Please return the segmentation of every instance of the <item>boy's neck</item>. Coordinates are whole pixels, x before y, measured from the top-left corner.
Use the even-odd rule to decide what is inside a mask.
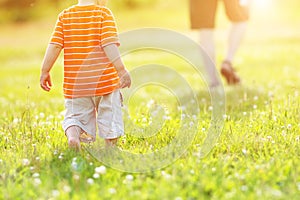
[[[91,5],[95,5],[96,3],[96,1],[94,0],[78,0],[78,4],[76,5],[82,6]]]

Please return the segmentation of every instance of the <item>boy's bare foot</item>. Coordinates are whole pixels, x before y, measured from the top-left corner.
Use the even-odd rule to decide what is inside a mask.
[[[77,128],[73,126],[73,127],[68,128],[66,132],[66,135],[68,139],[68,144],[70,148],[78,151],[81,149],[80,140],[79,141],[80,132],[78,132]]]
[[[119,138],[115,138],[113,139],[105,139],[106,147],[115,147],[117,143],[118,139]]]
[[[231,85],[235,85],[240,83],[240,79],[239,77],[236,73],[230,61],[225,61],[227,60],[223,61],[221,68],[221,74],[225,77],[228,84]]]

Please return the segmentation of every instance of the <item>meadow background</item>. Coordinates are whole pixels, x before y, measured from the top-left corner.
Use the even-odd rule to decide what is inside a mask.
[[[236,67],[243,80],[242,86],[230,87],[225,85],[226,97],[226,108],[225,125],[221,136],[212,152],[205,159],[200,159],[198,151],[210,121],[211,114],[210,99],[202,80],[193,76],[193,72],[171,56],[146,52],[123,58],[129,70],[144,63],[157,63],[173,66],[197,89],[200,104],[199,129],[193,143],[183,156],[171,165],[163,169],[141,174],[121,172],[104,165],[84,151],[78,153],[68,150],[66,139],[61,128],[61,122],[63,118],[62,75],[62,56],[57,60],[52,72],[54,86],[50,94],[39,89],[39,72],[44,53],[58,13],[76,1],[59,1],[35,0],[11,1],[1,0],[0,17],[0,155],[0,199],[177,199],[299,199],[300,195],[300,97],[300,70],[300,16],[299,12],[300,2],[296,0],[254,0],[247,36],[236,58]],[[120,32],[145,27],[162,27],[181,32],[197,42],[198,33],[189,29],[188,1],[176,0],[156,0],[152,1],[142,0],[115,0],[108,3],[115,15]],[[120,147],[135,152],[153,151],[160,148],[173,138],[169,136],[177,129],[176,113],[172,113],[171,119],[157,137],[141,140],[129,136],[122,139]],[[218,67],[224,54],[227,31],[229,24],[225,17],[223,9],[220,5],[217,26],[216,36],[218,51]],[[147,104],[144,97],[136,103],[137,108]],[[151,96],[155,90],[150,89],[140,93]],[[137,114],[136,118],[145,116]]]

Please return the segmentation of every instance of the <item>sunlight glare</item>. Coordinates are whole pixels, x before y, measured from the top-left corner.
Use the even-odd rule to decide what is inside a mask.
[[[272,0],[253,0],[253,3],[254,7],[255,7],[259,9],[267,9],[271,7],[272,5]]]

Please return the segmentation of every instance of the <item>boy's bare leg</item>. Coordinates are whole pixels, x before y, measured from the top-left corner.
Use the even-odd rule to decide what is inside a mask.
[[[80,150],[81,146],[80,145],[80,141],[79,139],[81,131],[81,128],[77,126],[73,126],[69,127],[66,131],[66,135],[68,139],[68,144],[71,149]]]
[[[247,27],[247,22],[239,22],[235,23],[232,23],[228,38],[228,46],[225,60],[232,62],[237,51],[241,43],[243,38],[244,38]]]
[[[117,143],[118,139],[119,138],[115,138],[113,139],[105,139],[106,147],[115,147]]]
[[[215,63],[215,50],[214,33],[214,29],[207,28],[205,29],[200,29],[200,44],[201,46],[205,51],[214,63]],[[204,64],[206,64],[205,62]]]
[[[221,66],[221,74],[226,78],[228,85],[232,85],[240,83],[240,79],[239,77],[232,66],[232,63],[235,55],[238,49],[245,34],[247,26],[247,22],[236,22],[238,23],[233,23],[230,32],[229,31],[228,46],[226,56],[226,57]]]
[[[203,55],[203,63],[207,74],[209,79],[209,86],[212,87],[218,86],[220,83],[217,77],[218,72],[217,71],[215,67],[215,53],[216,55],[215,48],[214,33],[214,29],[210,28],[206,28],[204,29],[200,29],[200,44],[203,49],[207,55]]]

